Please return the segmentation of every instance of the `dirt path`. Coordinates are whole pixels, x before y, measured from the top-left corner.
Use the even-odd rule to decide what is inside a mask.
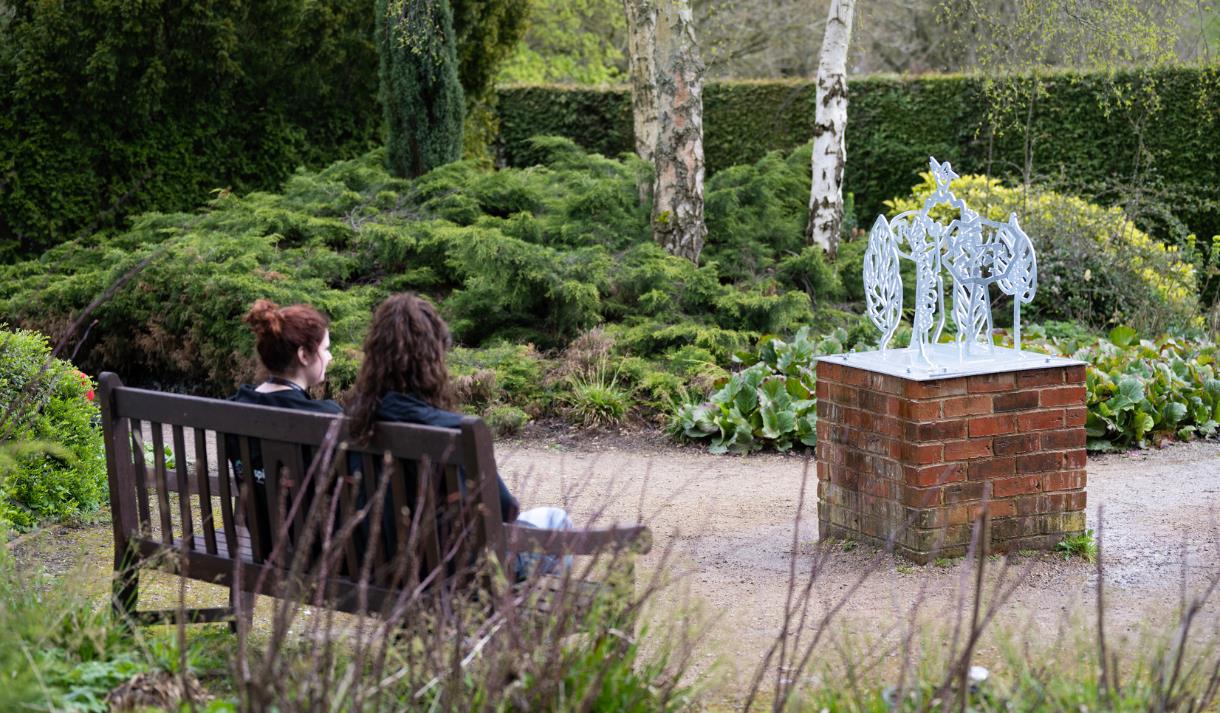
[[[676,568],[684,573],[692,600],[717,617],[708,656],[720,653],[738,682],[754,668],[780,628],[787,591],[795,517],[805,463],[800,457],[765,454],[745,458],[712,456],[695,449],[653,445],[581,450],[535,444],[507,444],[497,450],[504,475],[525,506],[565,504],[579,525],[603,509],[602,520],[642,520],[652,527],[657,545],[640,570],[655,566],[667,544],[674,543]],[[1088,464],[1088,526],[1097,529],[1098,506],[1104,506],[1107,616],[1107,629],[1118,639],[1135,634],[1144,623],[1169,614],[1184,588],[1197,589],[1220,564],[1220,442],[1175,445],[1163,450],[1094,457]],[[894,624],[909,621],[911,604],[922,597],[922,619],[943,622],[956,615],[959,586],[966,568],[960,561],[917,567],[871,548],[836,545],[814,591],[823,611],[844,594],[878,556],[880,566],[848,601],[836,623],[859,640],[892,639]],[[1023,630],[1050,642],[1064,624],[1091,614],[1097,590],[1095,568],[1079,559],[1067,562],[1048,553],[1014,558],[1023,579],[999,620],[1000,628]],[[807,575],[817,542],[815,480],[812,472],[798,540],[801,553],[797,567]],[[683,596],[675,591],[665,597],[673,612],[681,611]],[[1213,628],[1220,620],[1220,603],[1215,602],[1207,613]]]

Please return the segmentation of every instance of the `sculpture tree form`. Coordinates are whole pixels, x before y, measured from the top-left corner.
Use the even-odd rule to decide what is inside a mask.
[[[899,259],[914,261],[916,278],[913,328],[910,347],[929,367],[933,363],[927,346],[938,343],[945,326],[945,271],[952,280],[952,314],[955,325],[959,359],[970,356],[981,346],[989,354],[994,352],[990,289],[993,284],[1013,299],[1014,347],[1020,351],[1020,307],[1031,302],[1037,287],[1037,265],[1032,243],[1020,227],[1014,213],[1003,223],[981,217],[951,192],[950,182],[957,177],[949,163],[929,159],[936,189],[919,210],[903,212],[889,221],[879,215],[870,232],[863,273],[868,316],[882,332],[881,349],[886,350],[901,320],[904,303]],[[941,205],[958,214],[947,225],[932,218],[930,214]]]

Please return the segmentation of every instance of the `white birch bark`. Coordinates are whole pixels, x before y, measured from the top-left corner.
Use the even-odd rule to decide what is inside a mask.
[[[707,234],[704,218],[703,186],[704,182],[704,160],[702,140],[702,81],[704,66],[698,54],[689,0],[661,0],[658,9],[656,36],[656,69],[658,104],[658,135],[655,154],[654,198],[652,220],[654,239],[670,253],[697,262]]]
[[[812,178],[807,235],[809,242],[822,247],[832,258],[836,251],[843,218],[842,186],[846,155],[845,146],[848,101],[846,75],[846,59],[851,34],[854,0],[831,0],[818,67],[813,150],[811,164]]]
[[[627,26],[634,136],[636,152],[642,160],[651,164],[656,146],[658,128],[655,62],[657,7],[654,0],[623,0]]]

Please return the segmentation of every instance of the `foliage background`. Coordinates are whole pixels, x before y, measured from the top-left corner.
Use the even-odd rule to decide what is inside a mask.
[[[1026,140],[1031,141],[1033,180],[1057,189],[1097,198],[1105,205],[1124,203],[1138,187],[1143,200],[1157,202],[1174,215],[1157,219],[1181,240],[1189,231],[1205,239],[1220,232],[1220,144],[1214,138],[1220,130],[1220,64],[1199,68],[1117,73],[1056,73],[1042,78],[1027,133],[1029,95],[1007,99],[1002,107],[993,106],[982,77],[960,75],[913,77],[850,77],[851,103],[845,190],[855,195],[857,214],[870,217],[884,211],[883,200],[906,193],[926,168],[929,155],[952,162],[957,172],[986,174],[1013,182],[1024,179]],[[758,160],[769,150],[788,150],[809,140],[812,130],[815,87],[805,80],[759,80],[710,83],[705,89],[705,151],[709,173]],[[508,165],[524,165],[533,160],[528,138],[539,133],[566,136],[588,150],[612,156],[633,150],[629,95],[626,89],[552,86],[509,86],[499,89],[502,154]]]

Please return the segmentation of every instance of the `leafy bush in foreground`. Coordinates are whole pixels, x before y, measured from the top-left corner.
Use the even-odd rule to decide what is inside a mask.
[[[1107,338],[1099,338],[1065,323],[1028,327],[1022,348],[1087,361],[1088,449],[1096,451],[1136,446],[1142,448],[1163,438],[1186,440],[1220,433],[1220,350],[1213,343],[1165,336],[1155,341],[1138,339],[1135,330],[1124,326],[1113,329]],[[674,409],[669,428],[674,435],[691,439],[710,439],[710,453],[747,453],[771,446],[783,452],[798,444],[816,446],[815,366],[818,355],[842,352],[867,345],[859,340],[863,332],[839,329],[819,340],[802,328],[790,343],[776,338],[765,339],[757,354],[743,354],[737,362],[750,365],[716,384],[716,390],[702,403],[684,403]],[[1011,346],[1008,335],[997,334],[996,343]]]
[[[51,352],[46,338],[38,333],[0,331],[0,430],[0,523],[26,528],[46,519],[72,516],[97,510],[106,494],[106,475],[101,433],[96,421],[97,414],[92,381],[66,361],[55,359],[47,370],[41,370]]]
[[[1220,372],[1216,366],[1220,351],[1213,343],[1169,337],[1154,340],[1139,339],[1136,330],[1121,326],[1111,331],[1107,338],[1037,337],[1036,330],[1024,348],[1067,356],[1087,362],[1088,420],[1086,425],[1089,449],[1100,450],[1136,446],[1141,448],[1164,438],[1187,440],[1215,435],[1220,427]]]
[[[765,341],[759,349],[756,363],[731,376],[704,403],[688,403],[679,407],[671,424],[673,433],[692,439],[711,438],[709,452],[746,454],[772,444],[777,450],[787,451],[797,444],[812,447],[816,445],[816,383],[815,360],[818,355],[843,352],[848,335],[843,328],[817,341],[807,328],[801,328],[789,343],[774,337]]]

